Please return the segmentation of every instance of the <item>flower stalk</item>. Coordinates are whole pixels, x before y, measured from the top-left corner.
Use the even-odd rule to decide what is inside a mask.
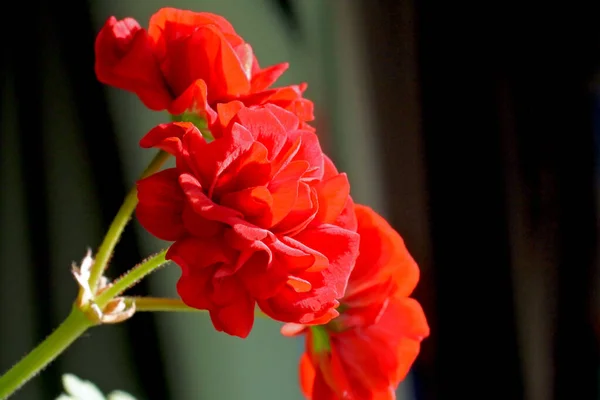
[[[6,373],[0,377],[0,399],[5,399],[21,387],[36,375],[59,355],[91,326],[93,326],[93,322],[88,319],[80,309],[73,307],[70,314],[56,330],[22,359]]]
[[[143,278],[168,262],[165,258],[167,250],[165,249],[139,264],[113,283],[112,285],[108,287],[97,296],[94,302],[101,310],[114,298],[122,293],[126,290],[134,285]]]
[[[182,300],[173,298],[143,297],[123,297],[124,300],[127,307],[135,307],[136,312],[186,312],[205,313],[209,310],[195,308],[187,306]],[[266,314],[264,314],[257,306],[254,313],[255,316],[261,318],[268,318]]]
[[[92,306],[101,313],[107,308],[114,308],[120,306],[119,302],[112,302],[116,297],[147,275],[166,263],[165,257],[166,249],[139,264],[108,287],[97,294],[104,272],[113,253],[114,249],[138,202],[137,197],[137,189],[135,185],[129,192],[113,221],[99,249],[94,261],[88,253],[82,264],[81,270],[77,269],[76,280],[82,270],[89,268],[89,279],[86,283],[78,280],[81,290],[70,314],[56,330],[2,376],[0,376],[0,399],[6,399],[36,375],[66,349],[71,344],[89,328],[98,324],[119,322],[131,316],[127,312],[119,309],[108,310],[111,318],[90,318],[90,310]],[[147,177],[160,169],[170,155],[160,150],[142,174],[141,178]],[[85,302],[81,300],[88,298]]]
[[[125,297],[124,300],[128,306],[135,305],[136,311],[145,312],[206,312],[206,310],[201,310],[194,308],[188,306],[179,299],[171,298],[143,297]]]
[[[166,263],[165,257],[166,249],[136,266],[104,290],[94,299],[85,304],[75,304],[71,312],[64,322],[49,336],[6,373],[0,377],[0,399],[5,399],[26,383],[50,363],[89,328],[97,324],[106,323],[112,323],[110,319],[103,320],[101,314],[98,319],[90,318],[89,308],[93,305],[100,313],[104,312],[106,307],[118,296],[127,289],[134,285],[147,275]],[[163,305],[164,311],[180,311],[184,308],[176,305],[176,300],[171,303],[167,302],[168,308]],[[126,302],[126,309],[135,310],[136,303]],[[125,318],[117,319],[113,322],[119,322]],[[144,307],[144,301],[140,301],[140,305]],[[153,304],[151,299],[146,306]]]
[[[89,282],[91,290],[94,294],[97,291],[99,282],[108,265],[109,261],[125,227],[131,218],[131,216],[138,202],[137,195],[137,187],[134,185],[125,198],[123,203],[111,224],[95,256],[95,261],[91,268]],[[171,154],[160,150],[142,174],[140,178],[144,178],[158,171]]]

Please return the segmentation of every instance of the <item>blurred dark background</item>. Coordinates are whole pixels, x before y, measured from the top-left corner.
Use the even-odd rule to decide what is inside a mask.
[[[0,27],[4,44],[0,72],[0,371],[5,371],[65,318],[76,292],[69,274],[70,263],[82,258],[87,247],[96,248],[128,189],[152,155],[138,149],[137,140],[153,126],[168,119],[166,114],[150,112],[132,95],[98,84],[93,72],[95,34],[110,15],[135,17],[143,27],[158,7],[169,6],[221,14],[252,44],[263,66],[289,60],[292,66],[279,84],[309,82],[308,96],[316,102],[318,131],[331,156],[350,176],[354,197],[386,215],[403,236],[423,272],[415,296],[423,305],[432,330],[408,379],[399,388],[399,399],[598,399],[600,304],[598,296],[598,140],[600,136],[599,68],[600,54],[599,2],[531,4],[524,2],[461,4],[454,2],[306,0],[147,0],[84,0],[76,2],[13,2]],[[206,315],[154,315],[140,313],[123,325],[95,328],[13,398],[19,400],[54,399],[61,391],[60,375],[68,371],[98,384],[103,390],[124,389],[143,399],[300,399],[296,367],[303,343],[279,336],[277,322],[260,321],[246,342],[214,332]],[[113,278],[162,245],[133,223],[120,242],[109,273]],[[140,284],[133,292],[172,296],[179,271],[173,265]]]

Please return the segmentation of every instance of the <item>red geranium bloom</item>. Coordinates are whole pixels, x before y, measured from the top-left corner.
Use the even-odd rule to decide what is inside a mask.
[[[361,236],[360,254],[350,278],[345,296],[341,301],[340,316],[321,326],[314,326],[309,329],[297,324],[286,324],[281,331],[286,335],[293,335],[302,332],[307,332],[306,350],[300,361],[300,373],[302,389],[307,398],[314,400],[354,399],[359,400],[395,400],[395,390],[400,381],[405,377],[419,352],[421,340],[429,335],[429,328],[422,309],[417,301],[408,297],[416,285],[419,275],[418,267],[408,252],[402,239],[384,219],[368,207],[357,205],[355,209],[358,222],[358,232]]]
[[[158,147],[176,156],[176,167],[159,172],[138,182],[139,204],[136,211],[139,221],[151,233],[161,239],[174,242],[166,256],[180,265],[183,273],[176,288],[183,301],[191,307],[209,310],[215,329],[242,337],[247,336],[253,324],[255,303],[267,314],[276,320],[311,324],[326,322],[337,315],[335,309],[346,288],[348,278],[358,253],[359,239],[353,217],[348,181],[345,174],[339,174],[321,150],[317,137],[313,132],[299,129],[299,120],[294,114],[274,105],[247,108],[236,102],[219,105],[220,122],[212,127],[216,139],[208,144],[196,127],[189,123],[173,123],[160,125],[149,132],[140,142],[142,148]]]
[[[95,69],[98,79],[103,83],[136,93],[146,106],[154,110],[167,110],[175,116],[190,110],[198,113],[209,121],[215,117],[216,104],[238,99],[248,105],[275,104],[293,112],[304,122],[313,119],[313,103],[302,97],[306,84],[274,89],[268,89],[288,67],[287,62],[266,68],[260,68],[252,49],[234,30],[230,23],[222,17],[211,13],[199,13],[171,8],[162,8],[151,17],[148,30],[144,30],[133,18],[127,18],[118,21],[114,16],[109,18],[97,37],[95,45],[96,58]]]

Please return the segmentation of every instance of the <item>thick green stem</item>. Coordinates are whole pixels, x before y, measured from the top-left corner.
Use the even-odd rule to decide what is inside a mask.
[[[5,399],[16,391],[32,378],[59,355],[72,343],[88,329],[94,324],[77,308],[73,307],[72,311],[63,323],[49,336],[33,350],[22,359],[8,371],[0,377],[0,399]]]
[[[64,322],[48,337],[8,371],[0,377],[0,399],[5,399],[31,379],[59,355],[74,341],[90,327],[95,324],[84,313],[81,309],[74,306],[71,312]],[[122,205],[110,226],[104,239],[99,248],[90,272],[89,284],[92,293],[96,293],[99,281],[105,270],[116,245],[138,202],[136,185],[134,186],[127,195]],[[140,264],[118,280],[95,299],[95,303],[102,309],[114,298],[148,274],[166,262],[165,258],[166,250]],[[144,178],[158,171],[170,155],[160,150],[140,177]]]
[[[101,310],[112,300],[112,299],[125,291],[125,290],[134,285],[143,278],[166,263],[167,261],[165,257],[167,250],[164,250],[147,259],[133,268],[128,272],[117,280],[109,287],[96,297],[95,302]]]
[[[81,309],[74,307],[67,318],[55,331],[4,375],[0,377],[0,399],[5,399],[32,378],[66,349],[69,345],[94,324],[84,313]],[[101,311],[111,300],[136,283],[144,277],[166,263],[165,257],[166,249],[136,266],[99,295],[94,301]]]
[[[92,293],[96,292],[99,281],[104,272],[113,253],[115,247],[118,242],[125,227],[129,221],[134,210],[138,202],[137,195],[137,187],[134,185],[127,195],[122,205],[110,226],[95,256],[95,260],[90,273],[89,283]],[[170,156],[170,154],[160,150],[143,173],[141,178],[147,177],[158,170]]]

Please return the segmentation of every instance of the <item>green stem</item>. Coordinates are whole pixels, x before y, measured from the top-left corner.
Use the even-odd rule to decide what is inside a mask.
[[[140,280],[167,262],[165,258],[167,250],[164,250],[147,259],[133,268],[128,272],[117,280],[109,287],[98,295],[95,300],[95,303],[102,309],[115,297],[121,294],[127,289],[135,284]]]
[[[314,352],[317,353],[325,352],[328,353],[331,351],[330,337],[326,329],[321,325],[315,326],[309,326],[312,334],[312,347]]]
[[[95,260],[90,272],[90,277],[89,282],[92,293],[96,293],[99,281],[104,272],[113,253],[113,251],[138,202],[137,195],[137,188],[135,184],[126,196],[122,205],[110,226],[95,256]],[[143,173],[140,179],[144,178],[159,170],[159,169],[169,157],[170,154],[160,150]]]
[[[17,390],[33,377],[60,354],[74,341],[90,327],[95,325],[78,307],[73,307],[72,311],[63,323],[49,336],[5,374],[0,377],[0,399],[5,399]],[[96,298],[95,302],[101,310],[115,297],[119,295],[128,288],[132,286],[144,277],[166,263],[165,257],[167,250],[164,250],[139,264],[116,281]]]
[[[32,378],[51,362],[90,327],[94,324],[77,308],[73,307],[72,311],[66,319],[56,330],[34,349],[3,375],[0,378],[0,399],[5,399],[16,391]]]
[[[179,299],[169,298],[141,297],[126,297],[125,300],[128,305],[135,303],[135,308],[136,312],[140,311],[153,312],[171,311],[182,312],[205,312],[208,310],[200,310],[188,306]]]
[[[141,312],[207,312],[207,310],[196,309],[188,306],[179,299],[169,298],[141,297],[125,297],[125,303],[129,306],[135,303],[135,310]],[[260,309],[256,308],[255,311],[255,317],[268,318]]]
[[[55,331],[0,378],[0,399],[4,399],[12,394],[38,373],[51,362],[90,327],[95,324],[80,309],[74,306],[68,317]],[[115,247],[137,204],[137,189],[135,185],[127,195],[100,246],[91,269],[89,282],[92,293],[96,293],[97,287]],[[96,304],[102,309],[115,297],[166,262],[165,257],[165,250],[135,267],[130,272],[123,276],[96,298]],[[170,155],[163,151],[159,151],[143,173],[140,180],[159,170]]]

